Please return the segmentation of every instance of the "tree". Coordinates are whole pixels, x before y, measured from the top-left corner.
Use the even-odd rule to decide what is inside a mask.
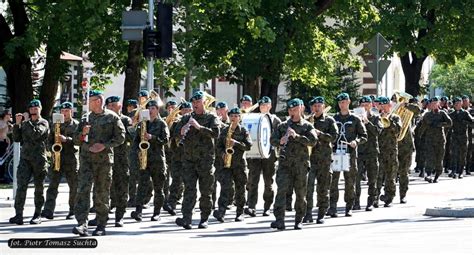
[[[457,60],[455,64],[451,65],[442,65],[436,64],[434,67],[430,76],[432,82],[432,86],[436,88],[443,88],[445,95],[456,96],[461,96],[466,94],[474,97],[474,56],[470,54],[465,57],[467,58]]]
[[[474,7],[474,2],[470,0],[453,1],[449,0],[434,0],[430,1],[420,0],[401,1],[397,0],[378,0],[373,2],[373,6],[377,11],[380,18],[374,21],[371,29],[360,29],[355,28],[352,32],[357,36],[359,44],[364,42],[379,32],[393,44],[389,53],[395,52],[399,54],[406,82],[406,92],[416,96],[420,95],[420,79],[422,66],[425,60],[429,56],[435,57],[439,63],[452,64],[456,58],[463,58],[474,49],[474,25],[472,11]]]

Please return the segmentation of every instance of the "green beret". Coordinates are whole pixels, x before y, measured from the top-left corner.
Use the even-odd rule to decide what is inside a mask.
[[[301,101],[299,98],[294,98],[296,99],[292,99],[287,102],[287,104],[288,108],[292,108],[294,107],[303,105],[302,99]]]
[[[99,96],[103,95],[103,91],[99,90],[90,90],[89,93],[89,97],[98,96]]]
[[[146,90],[141,90],[139,93],[139,97],[148,97],[149,96],[149,92]]]
[[[155,107],[159,108],[158,103],[156,100],[151,100],[147,102],[146,107],[148,108],[153,106],[157,106]]]
[[[462,98],[462,100],[469,99],[471,98],[467,95],[463,95]]]
[[[263,96],[258,102],[260,106],[260,104],[270,103],[272,102],[271,98],[267,96]]]
[[[427,98],[423,98],[421,101],[421,103],[425,103],[429,102],[429,99]]]
[[[379,103],[383,105],[391,103],[390,102],[390,101],[387,97],[381,96],[378,98]]]
[[[36,99],[34,99],[30,101],[28,105],[28,108],[33,107],[37,107],[41,108],[42,107],[41,104],[40,100]]]
[[[138,101],[134,99],[128,99],[127,101],[127,105],[139,106],[138,105]]]
[[[195,100],[199,100],[203,98],[204,97],[204,93],[201,91],[196,91],[191,98],[190,102],[191,100],[191,102]]]
[[[462,98],[458,97],[454,97],[453,99],[453,103],[460,102],[462,101]]]
[[[363,96],[359,101],[359,103],[371,103],[372,101],[371,97],[369,96]]]
[[[240,102],[247,101],[252,102],[252,97],[248,95],[244,95],[240,100]]]
[[[215,108],[218,109],[219,109],[223,108],[228,107],[227,103],[223,101],[217,103]]]
[[[73,108],[73,104],[70,102],[65,102],[61,104],[60,109],[71,109]]]
[[[241,112],[240,109],[236,107],[236,108],[231,109],[228,113],[228,115],[235,114],[239,114],[240,116]]]
[[[448,97],[447,96],[443,96],[442,98],[441,96],[441,101],[448,101]]]
[[[167,107],[173,105],[177,105],[177,102],[175,100],[171,100],[167,102],[165,107]]]
[[[106,105],[110,103],[119,102],[121,98],[118,96],[111,96],[107,98],[105,102],[106,104]]]
[[[431,98],[429,102],[431,103],[432,102],[436,102],[440,101],[440,98],[438,96],[434,96],[436,97]]]
[[[315,97],[309,101],[309,105],[312,105],[318,103],[324,104],[325,102],[325,98],[321,96],[316,96],[318,97]]]
[[[336,99],[338,102],[343,100],[347,100],[351,97],[348,96],[350,95],[346,93],[343,93],[339,94],[336,98]]]
[[[183,109],[191,109],[192,107],[191,103],[189,102],[183,102],[179,108],[180,110]]]

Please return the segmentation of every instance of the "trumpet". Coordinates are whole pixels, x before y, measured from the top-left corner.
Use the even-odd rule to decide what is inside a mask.
[[[224,168],[229,168],[231,167],[232,157],[234,153],[234,150],[232,144],[231,146],[232,140],[232,136],[234,132],[236,127],[237,127],[237,123],[236,122],[232,122],[228,130],[228,132],[226,138],[225,148],[224,161]]]
[[[147,110],[142,110],[141,114],[140,112],[142,118],[141,123],[140,137],[139,150],[139,160],[140,168],[141,170],[145,170],[147,166],[147,150],[149,149],[150,145],[150,144],[146,139],[147,128],[147,124],[146,123],[149,118],[149,111]],[[148,112],[148,118],[147,120],[146,116]]]
[[[55,172],[60,170],[61,158],[61,152],[63,148],[61,141],[61,137],[60,128],[61,123],[64,123],[64,115],[55,113],[53,116],[53,120],[55,128],[54,135],[54,143],[51,148],[54,154],[54,168]]]

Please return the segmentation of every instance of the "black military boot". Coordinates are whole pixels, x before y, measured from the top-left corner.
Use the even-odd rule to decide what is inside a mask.
[[[417,167],[419,166],[415,167],[414,171],[415,169],[415,173],[419,173],[420,171],[419,167]]]
[[[307,209],[307,212],[303,219],[303,223],[310,223],[314,222],[312,215],[312,211],[309,209]]]
[[[93,219],[88,222],[88,226],[97,226],[97,218],[95,218]]]
[[[117,209],[115,213],[115,227],[123,227],[124,225],[123,218],[125,210],[119,210]]]
[[[81,224],[73,228],[72,233],[76,234],[83,237],[90,235],[88,233],[88,229],[86,224]]]
[[[270,208],[264,208],[264,210],[262,214],[262,216],[270,216]]]
[[[244,213],[252,217],[256,217],[256,210],[251,208],[246,207],[244,210]]]
[[[137,222],[141,222],[142,220],[142,212],[143,206],[139,205],[137,205],[136,208],[136,210],[131,212],[131,217],[137,221]]]
[[[151,221],[160,221],[161,219],[160,214],[160,210],[155,210],[153,216],[151,217]]]
[[[92,235],[95,236],[104,236],[106,235],[105,226],[101,225],[98,225],[94,231],[93,231]]]
[[[359,200],[358,202],[357,200],[354,204],[352,209],[355,210],[360,210],[361,208]]]
[[[471,175],[471,171],[467,169],[466,169],[465,173],[466,171],[465,175]]]
[[[199,222],[198,228],[203,229],[207,229],[208,227],[208,219],[201,219],[200,224]]]
[[[316,224],[324,224],[324,219],[326,212],[326,210],[324,209],[319,208],[318,210],[318,214],[316,222]]]
[[[401,196],[403,195],[399,196],[401,197],[400,200],[401,205],[402,204],[406,204],[407,202],[406,195]]]
[[[285,230],[286,227],[285,226],[284,220],[275,220],[277,221],[273,221],[271,224],[271,228],[275,228],[279,230]]]
[[[53,218],[54,220],[54,217],[53,212],[52,212],[49,210],[43,210],[41,213],[41,217],[52,220]]]
[[[423,168],[419,170],[421,171],[420,172],[419,177],[421,178],[425,177],[425,172]]]
[[[66,217],[66,221],[67,220],[73,219],[74,215],[74,213],[71,209]]]
[[[31,220],[30,219],[30,224],[41,224],[42,220],[40,214],[41,213],[34,213],[34,214]]]
[[[185,229],[192,229],[192,227],[190,223],[184,222],[186,221],[182,218],[178,217],[177,219],[176,217],[175,223],[179,226],[183,227]]]
[[[15,216],[9,219],[9,223],[13,224],[22,225],[24,224],[23,219],[23,215],[21,214],[16,214]]]
[[[243,214],[241,213],[237,213],[236,216],[235,221],[237,222],[241,222],[245,220],[245,218]]]
[[[214,210],[213,215],[216,220],[222,223],[226,222],[225,221],[222,213],[218,210]]]
[[[96,207],[94,206],[90,208],[89,212],[92,213],[96,213]]]
[[[299,220],[295,220],[295,222],[294,229],[297,230],[302,230],[303,226],[302,222]]]
[[[338,217],[337,210],[335,207],[330,207],[326,215],[330,216],[330,217],[334,218]]]
[[[168,204],[170,203],[164,203],[163,208],[166,211],[171,215],[174,216],[176,215],[176,211],[174,209],[171,205]]]
[[[440,175],[441,174],[436,174],[434,179],[433,182],[434,183],[438,183],[438,179]]]
[[[350,206],[346,206],[345,212],[345,216],[347,217],[351,217],[352,215],[352,207]]]
[[[373,206],[374,202],[371,198],[368,198],[367,201],[367,205],[365,211],[371,211],[373,210]]]

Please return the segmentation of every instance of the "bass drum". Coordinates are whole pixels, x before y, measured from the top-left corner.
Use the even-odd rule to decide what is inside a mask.
[[[267,114],[255,113],[249,113],[245,114],[242,114],[242,123],[245,128],[249,131],[253,144],[250,151],[246,151],[246,157],[249,158],[265,158],[265,159],[270,157],[271,143],[270,145],[271,127],[272,127],[270,118]]]

